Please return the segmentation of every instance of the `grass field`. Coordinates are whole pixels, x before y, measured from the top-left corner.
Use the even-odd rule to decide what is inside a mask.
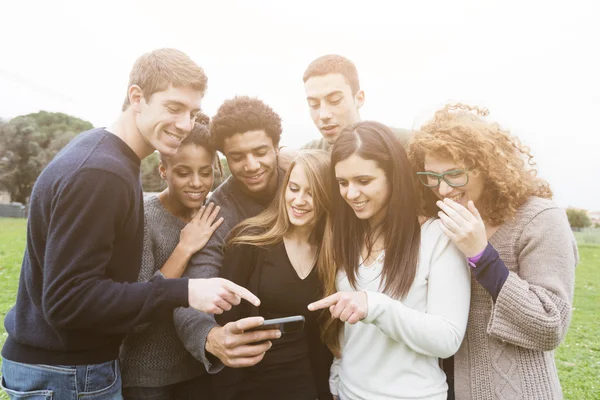
[[[576,284],[573,317],[567,337],[556,353],[557,364],[565,398],[571,400],[595,400],[600,399],[600,315],[600,230],[591,230],[576,233],[581,259],[576,271]],[[7,311],[13,306],[19,279],[19,272],[24,251],[26,230],[25,219],[0,219],[0,319],[3,321]],[[0,328],[0,348],[7,336],[3,324]],[[0,393],[0,399],[7,399],[6,394]]]

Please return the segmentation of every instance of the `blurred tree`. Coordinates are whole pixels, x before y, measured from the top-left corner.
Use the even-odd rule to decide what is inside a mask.
[[[16,117],[8,122],[0,122],[0,189],[7,191],[10,195],[12,202],[26,203],[30,195],[35,181],[42,170],[69,141],[79,133],[93,128],[92,123],[61,113],[41,112]]]
[[[221,175],[217,168],[216,170],[215,168],[215,175],[214,173],[215,178],[214,180],[213,191],[228,178],[231,174],[231,173],[228,166],[227,159],[224,157],[220,157],[220,160],[222,167],[223,174]]]
[[[588,215],[586,210],[573,208],[567,208],[566,212],[570,225],[573,230],[580,230],[587,227],[591,226],[591,221]]]
[[[159,160],[159,154],[155,151],[149,156],[142,160],[141,166],[142,184],[144,192],[160,192],[166,188],[166,183],[161,178],[158,170]]]

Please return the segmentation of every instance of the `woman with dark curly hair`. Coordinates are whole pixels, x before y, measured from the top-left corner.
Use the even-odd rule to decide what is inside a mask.
[[[432,120],[424,125],[409,144],[409,156],[420,181],[418,190],[421,200],[421,214],[431,218],[439,217],[439,226],[468,259],[472,274],[471,306],[466,336],[454,359],[454,391],[457,399],[562,399],[562,393],[554,361],[554,350],[565,336],[570,321],[574,286],[574,270],[578,260],[577,248],[565,212],[550,200],[552,193],[547,182],[537,177],[530,150],[498,125],[486,120],[487,110],[459,104],[445,107],[436,112]]]

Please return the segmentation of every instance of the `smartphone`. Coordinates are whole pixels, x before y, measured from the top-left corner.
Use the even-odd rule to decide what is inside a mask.
[[[283,333],[290,333],[302,331],[304,326],[305,319],[302,315],[293,316],[273,319],[265,320],[263,324],[257,327],[249,329],[247,332],[262,330],[279,329],[283,335]]]

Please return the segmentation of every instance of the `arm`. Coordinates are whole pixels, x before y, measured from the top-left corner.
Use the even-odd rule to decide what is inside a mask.
[[[215,373],[221,370],[224,365],[232,367],[242,367],[254,365],[261,360],[271,344],[268,340],[280,337],[280,332],[276,330],[249,332],[244,332],[263,323],[263,319],[259,317],[251,317],[228,323],[222,327],[216,322],[213,315],[186,308],[179,308],[174,311],[174,318],[175,328],[186,349],[197,359],[202,362],[209,373]],[[184,276],[210,278],[220,275],[220,269],[224,259],[223,244],[237,219],[228,217],[224,222],[215,232],[201,251],[192,256]],[[261,344],[247,345],[258,341],[266,341]],[[215,203],[219,203],[218,198],[212,198]],[[226,199],[221,203],[226,204]]]
[[[465,333],[470,303],[470,275],[463,254],[448,240],[441,235],[431,262],[428,282],[427,313],[420,312],[410,308],[382,293],[368,292],[368,313],[363,322],[373,324],[379,327],[386,335],[394,340],[404,343],[416,352],[435,357],[446,358],[454,354],[459,348]]]
[[[202,249],[206,244],[216,229],[220,226],[223,221],[222,217],[215,221],[220,209],[219,206],[214,207],[214,203],[209,203],[208,206],[202,206],[188,224],[181,230],[179,242],[166,262],[160,269],[160,273],[167,278],[178,278],[182,276],[192,255]]]
[[[472,266],[471,270],[475,278],[481,286],[485,288],[495,302],[509,274],[509,270],[501,259],[498,253],[491,243],[489,242],[479,258],[469,258],[469,264]]]
[[[337,397],[339,392],[338,393],[339,375],[339,370],[341,367],[341,358],[334,358],[330,370],[329,385],[330,391],[332,395]]]
[[[82,170],[63,189],[53,205],[53,215],[61,217],[50,220],[44,266],[44,290],[42,296],[42,311],[47,321],[53,326],[60,329],[95,329],[109,333],[127,333],[140,323],[150,320],[155,313],[179,306],[188,306],[188,281],[183,279],[166,281],[162,279],[154,279],[146,283],[126,283],[116,282],[106,277],[107,268],[111,261],[114,243],[118,238],[120,226],[129,218],[127,214],[130,202],[135,201],[132,197],[132,191],[121,178],[104,171]],[[139,268],[139,266],[123,266],[122,268]]]
[[[224,366],[217,358],[209,356],[205,349],[208,334],[214,328],[219,326],[213,315],[201,312],[188,308],[178,308],[173,313],[175,327],[179,337],[187,350],[197,359],[203,363],[209,373],[215,373],[221,370]],[[232,226],[226,220],[213,234],[201,251],[193,255],[188,263],[184,276],[195,278],[211,278],[219,276],[223,257],[222,247],[225,242],[225,238]]]
[[[518,242],[518,273],[510,272],[492,309],[492,314],[488,327],[488,334],[517,346],[540,351],[549,351],[555,349],[565,336],[571,317],[574,286],[574,272],[578,259],[577,248],[564,211],[557,208],[544,210],[534,217],[524,229]]]

